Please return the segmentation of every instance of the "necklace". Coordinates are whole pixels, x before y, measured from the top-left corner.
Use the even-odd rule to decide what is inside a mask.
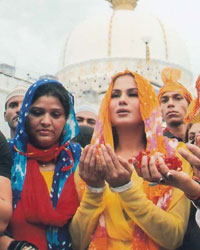
[[[48,162],[43,162],[38,160],[38,165],[39,163],[40,167],[45,168],[49,165],[51,164],[55,164],[55,160],[52,160]]]
[[[40,166],[45,168],[47,165],[47,163],[39,163]]]

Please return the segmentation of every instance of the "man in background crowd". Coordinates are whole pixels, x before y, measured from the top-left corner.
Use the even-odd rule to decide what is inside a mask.
[[[81,126],[85,126],[94,127],[96,123],[97,115],[97,113],[95,109],[90,106],[86,105],[82,105],[82,106],[77,107],[76,112],[76,118],[78,122],[79,125]]]
[[[175,69],[167,68],[162,71],[162,77],[164,84],[160,90],[158,96],[161,108],[163,119],[166,124],[166,128],[164,131],[164,135],[170,138],[176,138],[180,141],[186,141],[187,126],[184,122],[184,118],[186,114],[189,104],[193,100],[192,96],[188,90],[182,85],[178,81],[180,77],[181,72]]]
[[[193,98],[189,91],[182,85],[178,81],[180,77],[181,72],[178,70],[170,68],[165,68],[162,73],[162,77],[164,85],[160,90],[158,96],[161,108],[163,119],[166,123],[166,127],[164,131],[164,135],[170,138],[175,138],[180,141],[187,142],[187,137],[188,125],[184,122],[184,118],[186,115],[189,105]],[[200,242],[199,233],[200,235],[200,230],[196,223],[195,219],[196,209],[192,204],[191,206],[190,215],[187,229],[182,244],[177,250],[189,250],[187,249],[199,250]]]
[[[25,94],[27,90],[27,87],[23,86],[18,86],[9,93],[8,94],[5,101],[5,105],[4,118],[6,122],[7,122],[10,129],[10,138],[12,139],[14,136],[15,132],[18,122],[19,113]]]

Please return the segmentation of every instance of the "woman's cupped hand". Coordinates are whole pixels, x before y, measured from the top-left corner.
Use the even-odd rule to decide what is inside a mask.
[[[134,170],[133,166],[125,159],[117,155],[114,151],[109,144],[103,145],[103,143],[99,149],[99,153],[101,165],[102,170],[103,170],[106,182],[108,183],[110,187],[119,187],[124,185],[130,182],[133,170]]]
[[[133,165],[128,163],[128,161],[117,155],[113,150],[109,144],[105,145],[101,144],[100,146],[90,145],[87,146],[83,149],[79,165],[79,173],[81,178],[85,181],[88,186],[99,188],[97,187],[102,187],[105,185],[105,181],[112,187],[117,187],[122,186],[130,182],[132,174],[134,169]]]
[[[92,187],[99,188],[104,186],[105,185],[105,181],[101,165],[100,158],[98,154],[98,151],[96,146],[90,144],[85,147],[82,152],[79,163],[79,174],[81,178],[85,181],[87,185]]]
[[[155,153],[154,155],[149,158],[146,156],[142,156],[141,166],[138,166],[138,164],[134,157],[132,160],[133,164],[138,175],[143,178],[143,179],[152,183],[156,183],[161,184],[173,186],[182,189],[182,186],[187,182],[191,180],[190,176],[187,174],[181,171],[169,169],[163,158],[161,153]]]

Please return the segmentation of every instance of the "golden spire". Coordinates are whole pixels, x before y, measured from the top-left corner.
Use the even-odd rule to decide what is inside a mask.
[[[138,0],[105,0],[111,3],[114,10],[122,9],[125,10],[132,10],[136,7],[137,3]]]
[[[150,53],[149,42],[147,41],[145,42],[146,46],[146,61],[149,62],[150,62]]]
[[[150,45],[151,37],[146,37],[148,36],[144,37],[143,36],[143,40],[145,44],[146,50],[146,61],[149,62],[150,62],[151,58],[150,57]]]

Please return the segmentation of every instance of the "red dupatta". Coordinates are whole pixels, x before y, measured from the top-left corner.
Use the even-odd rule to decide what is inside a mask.
[[[64,186],[55,209],[53,207],[48,190],[47,185],[43,177],[40,172],[39,167],[37,160],[47,160],[55,159],[59,152],[63,147],[59,149],[56,145],[52,150],[52,148],[44,153],[44,150],[39,150],[28,144],[28,149],[26,155],[31,155],[31,159],[27,159],[26,175],[23,188],[21,195],[21,199],[19,200],[11,221],[11,228],[13,236],[16,240],[26,240],[38,246],[40,250],[47,249],[46,241],[46,237],[45,230],[46,226],[50,226],[63,227],[72,217],[74,215],[79,204],[78,198],[74,182],[74,172],[69,176]],[[52,154],[52,152],[58,152],[56,154]],[[58,149],[55,151],[55,147]],[[42,156],[42,151],[44,154]]]

